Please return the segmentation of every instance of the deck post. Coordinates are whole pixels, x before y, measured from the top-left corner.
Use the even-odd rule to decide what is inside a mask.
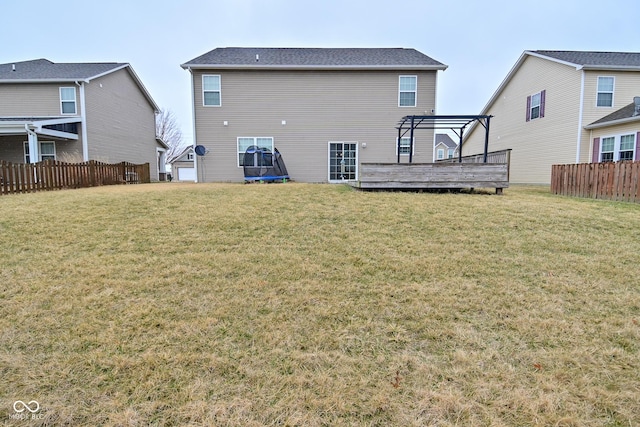
[[[402,126],[401,124],[398,128],[398,134],[396,152],[397,150],[397,163],[400,163],[400,152],[401,140]]]
[[[483,160],[484,163],[487,163],[488,151],[489,134],[490,122],[490,117],[489,115],[486,119],[485,134],[484,155]]]
[[[413,146],[414,142],[414,122],[415,116],[411,116],[411,121],[410,138],[410,142],[409,159],[409,163],[412,163]]]

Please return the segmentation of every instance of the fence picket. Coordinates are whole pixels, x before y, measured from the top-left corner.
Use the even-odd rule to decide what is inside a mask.
[[[633,162],[628,161],[610,162],[605,163],[552,165],[551,192],[554,194],[577,197],[586,197],[628,202],[640,203],[640,161]]]
[[[33,192],[67,188],[75,188],[106,185],[134,183],[150,183],[150,167],[149,163],[139,165],[128,163],[109,164],[93,161],[72,164],[51,160],[47,160],[34,164],[15,163],[0,161],[0,195],[15,193]]]

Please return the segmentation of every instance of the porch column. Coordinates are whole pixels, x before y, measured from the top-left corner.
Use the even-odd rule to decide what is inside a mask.
[[[29,163],[37,163],[40,158],[40,153],[38,139],[37,135],[35,132],[28,128],[28,125],[24,125],[27,132],[28,137],[29,155]]]

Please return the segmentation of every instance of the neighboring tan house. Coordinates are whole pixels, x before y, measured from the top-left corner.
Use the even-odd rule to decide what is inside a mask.
[[[30,61],[0,64],[0,160],[17,163],[35,163],[42,160],[51,159],[69,162],[79,162],[93,160],[109,163],[129,162],[138,164],[149,163],[151,179],[158,180],[164,177],[165,152],[168,147],[160,140],[156,139],[155,120],[158,107],[132,68],[128,63],[54,63],[44,58]]]
[[[640,160],[640,97],[634,97],[634,101],[622,108],[586,126],[585,129],[589,131],[589,136],[592,143],[592,153],[591,157],[593,162],[605,162],[629,160]]]
[[[481,112],[492,115],[489,146],[494,150],[511,149],[510,182],[515,183],[529,183],[550,184],[552,164],[586,163],[598,160],[598,156],[593,157],[594,147],[589,125],[627,105],[640,91],[640,53],[561,51],[525,51]],[[465,136],[462,149],[464,155],[482,153],[485,132],[482,127],[472,126]],[[634,136],[633,146],[638,147],[638,137]],[[633,160],[640,160],[637,155],[635,148]]]
[[[167,162],[171,165],[172,180],[177,181],[196,181],[195,166],[195,158],[193,146],[188,146],[179,152],[171,159]]]
[[[292,180],[306,182],[339,182],[358,179],[358,165],[363,162],[397,162],[397,122],[406,115],[435,114],[437,71],[447,69],[445,65],[413,49],[391,48],[218,48],[181,65],[191,73],[194,108],[195,145],[203,145],[208,154],[196,157],[197,177],[199,181],[243,181],[243,153],[253,145],[279,150]],[[434,131],[427,131],[414,138],[413,162],[432,162]],[[409,157],[409,138],[403,138],[400,148],[403,159]]]
[[[434,154],[433,161],[453,158],[457,152],[457,145],[451,138],[448,134],[435,134],[434,150]]]

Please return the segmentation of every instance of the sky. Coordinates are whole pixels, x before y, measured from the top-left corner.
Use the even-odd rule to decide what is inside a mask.
[[[154,0],[0,0],[2,15],[0,27],[0,64],[43,58],[56,62],[125,62],[130,64],[158,105],[173,112],[187,144],[193,143],[193,133],[190,74],[179,65],[218,47],[392,47],[414,48],[449,67],[438,76],[436,114],[478,114],[525,50],[575,50],[640,52],[640,0],[610,0],[605,2],[589,0],[406,0],[398,1],[376,0],[180,0],[176,1]]]

